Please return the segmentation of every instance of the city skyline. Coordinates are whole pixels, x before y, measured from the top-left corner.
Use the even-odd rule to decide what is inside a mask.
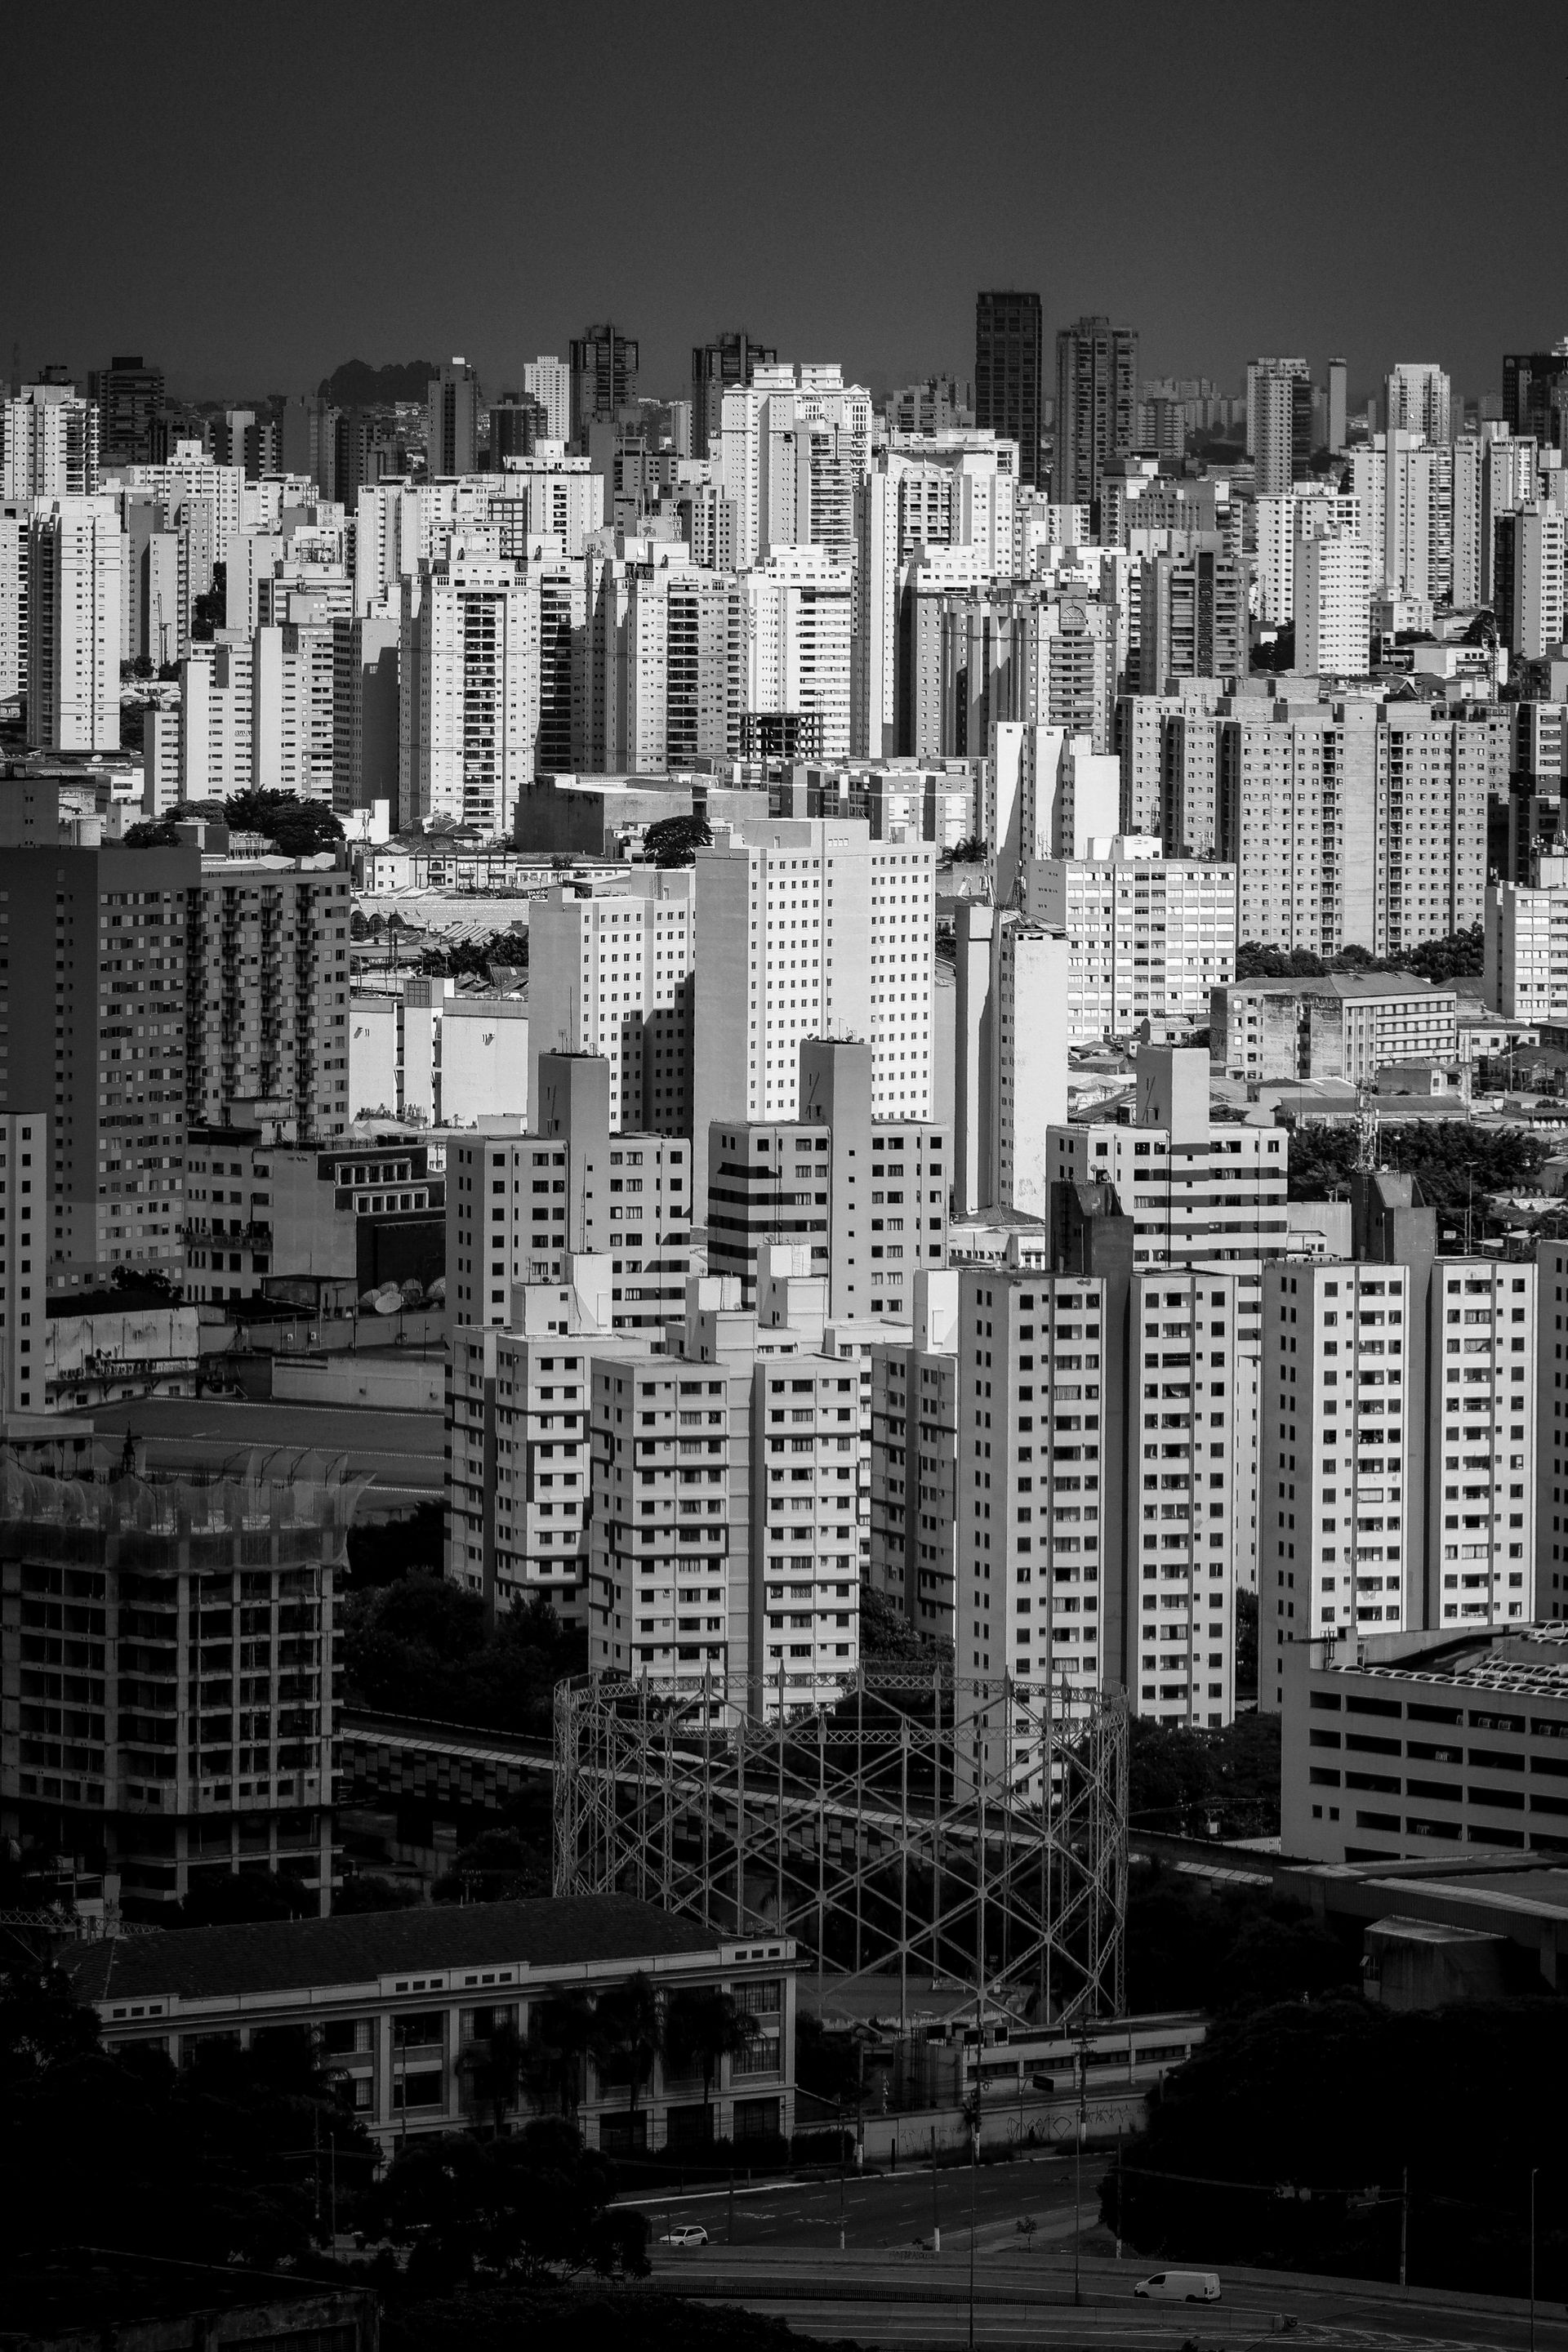
[[[628,22],[610,45],[563,24],[474,10],[475,41],[405,66],[413,12],[378,11],[373,48],[351,10],[309,26],[322,88],[348,89],[363,136],[324,142],[284,38],[235,86],[221,58],[156,39],[156,7],[142,46],[74,96],[73,168],[11,265],[8,345],[19,345],[24,374],[61,360],[80,377],[115,351],[147,351],[182,398],[304,388],[346,359],[472,358],[489,394],[604,318],[641,341],[644,388],[683,394],[692,343],[740,320],[787,356],[842,358],[847,376],[880,387],[944,370],[973,373],[974,288],[1038,289],[1047,333],[1090,311],[1138,331],[1144,373],[1235,379],[1258,351],[1345,355],[1357,401],[1406,354],[1435,357],[1465,393],[1496,389],[1501,351],[1548,348],[1565,324],[1546,307],[1528,242],[1499,239],[1485,212],[1428,202],[1431,152],[1508,151],[1517,214],[1544,234],[1562,211],[1542,79],[1509,88],[1452,79],[1445,42],[1397,47],[1344,7],[1314,13],[1319,48],[1303,59],[1289,38],[1219,6],[1169,19],[1114,7],[1083,26],[1034,11],[1003,10],[989,50],[1045,93],[1051,135],[1026,141],[999,128],[991,69],[945,77],[942,145],[980,160],[994,141],[1013,180],[1004,210],[994,163],[944,175],[942,201],[890,202],[942,21],[931,11],[864,11],[831,24],[835,74],[795,16],[787,38],[754,29],[684,45]],[[780,140],[784,187],[690,211],[695,133],[645,138],[638,126],[664,121],[704,124],[721,171]],[[118,133],[137,110],[182,128],[138,152],[139,215],[166,224],[170,244],[131,252],[100,226],[122,215]],[[309,207],[234,255],[224,186],[310,190]],[[59,35],[35,22],[18,35],[18,77],[37,88],[76,80]],[[450,142],[452,163],[413,205],[390,200],[399,153],[437,153]],[[14,169],[40,175],[58,163],[58,129],[34,111],[18,122]],[[1121,171],[1109,170],[1101,112],[1058,95],[1110,89]],[[1294,79],[1332,75],[1332,107],[1282,102]],[[1510,20],[1522,49],[1551,20],[1535,7]],[[630,223],[691,221],[689,236],[627,236]],[[1361,70],[1334,68],[1351,37]]]

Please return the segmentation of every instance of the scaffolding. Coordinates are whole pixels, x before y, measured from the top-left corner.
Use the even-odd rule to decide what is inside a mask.
[[[991,2011],[1069,2026],[1120,2015],[1124,2008],[1128,1738],[1125,1696],[997,1677],[965,1677],[905,1662],[871,1662],[793,1706],[785,1682],[765,1693],[719,1674],[685,1679],[584,1677],[558,1685],[555,1700],[553,1886],[556,1894],[618,1893],[654,1902],[732,1937],[789,1937],[821,1990],[861,1983],[904,2022],[924,1991],[972,1990],[978,2022]]]

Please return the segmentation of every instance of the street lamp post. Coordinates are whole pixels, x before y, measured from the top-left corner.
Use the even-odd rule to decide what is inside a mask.
[[[1530,2271],[1529,2352],[1534,2352],[1535,2336],[1536,2263],[1536,2189],[1539,2168],[1532,2168],[1530,2176]]]
[[[981,2094],[978,2052],[976,2061],[976,2077],[970,2102],[971,2149],[971,2222],[969,2257],[969,2300],[968,2341],[969,2352],[973,2352],[974,2336],[975,2252],[977,2164]]]

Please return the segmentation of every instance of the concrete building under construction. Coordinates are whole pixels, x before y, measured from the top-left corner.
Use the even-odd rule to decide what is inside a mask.
[[[245,1457],[208,1485],[116,1474],[100,1462],[89,1476],[56,1477],[25,1469],[10,1449],[0,1452],[0,1593],[3,1597],[0,1830],[30,1855],[69,1856],[78,1878],[100,1876],[106,1915],[158,1920],[215,1877],[273,1874],[294,1881],[303,1909],[329,1911],[333,1863],[335,1594],[358,1488],[338,1458],[312,1454],[290,1463],[288,1481],[268,1475],[261,1456]]]

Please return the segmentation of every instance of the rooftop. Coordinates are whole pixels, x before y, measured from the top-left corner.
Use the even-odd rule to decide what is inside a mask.
[[[1367,974],[1331,972],[1318,976],[1275,979],[1246,979],[1215,985],[1237,993],[1276,993],[1293,996],[1308,994],[1352,999],[1371,999],[1387,996],[1406,996],[1426,993],[1453,1001],[1456,992],[1454,982],[1439,987],[1414,972],[1405,971]]]
[[[1416,1680],[1478,1691],[1498,1691],[1568,1699],[1568,1621],[1506,1629],[1480,1627],[1467,1634],[1397,1636],[1360,1641],[1346,1646],[1342,1655],[1335,1654],[1340,1645],[1312,1644],[1327,1654],[1313,1659],[1314,1671],[1355,1673],[1386,1677],[1392,1681]]]
[[[62,1961],[83,2000],[234,1998],[368,1982],[396,1972],[507,1964],[554,1968],[717,1951],[719,1934],[631,1897],[608,1895],[547,1898],[466,1906],[437,1906],[331,1917],[168,1931],[99,1942],[68,1954]]]

